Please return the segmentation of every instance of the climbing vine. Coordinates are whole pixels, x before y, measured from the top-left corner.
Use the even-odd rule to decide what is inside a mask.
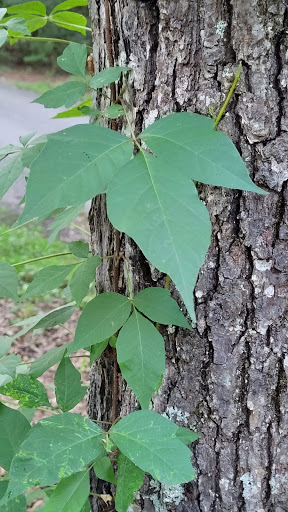
[[[55,240],[59,231],[72,222],[82,209],[85,202],[100,194],[106,194],[108,215],[115,229],[133,238],[151,264],[168,276],[165,288],[147,288],[134,295],[124,255],[117,249],[117,254],[97,255],[91,253],[88,242],[71,242],[65,255],[74,256],[75,263],[48,266],[38,272],[22,296],[18,295],[17,267],[30,262],[0,263],[0,296],[18,302],[55,289],[68,278],[73,301],[42,316],[29,319],[25,332],[65,324],[77,307],[81,312],[73,341],[54,348],[28,365],[21,365],[20,356],[9,352],[13,339],[5,336],[0,339],[0,394],[18,400],[18,411],[0,403],[0,463],[7,473],[0,480],[1,511],[26,511],[27,492],[37,486],[45,500],[45,512],[89,512],[89,472],[92,467],[96,476],[113,484],[115,507],[118,512],[126,512],[146,473],[168,485],[188,482],[194,478],[189,445],[198,438],[198,434],[177,425],[149,408],[152,395],[160,387],[165,368],[165,346],[158,324],[178,326],[190,330],[195,319],[193,289],[210,242],[211,227],[208,212],[197,191],[197,182],[264,194],[251,180],[245,165],[231,140],[217,127],[239,78],[239,69],[226,102],[215,120],[195,113],[173,113],[157,120],[137,136],[130,121],[131,108],[124,98],[125,85],[133,69],[110,62],[110,66],[93,76],[86,71],[87,45],[60,41],[68,44],[57,60],[59,67],[71,75],[71,80],[45,93],[35,100],[46,108],[64,107],[68,109],[55,117],[92,116],[94,123],[76,125],[52,134],[35,138],[35,133],[20,137],[20,146],[10,145],[0,149],[0,197],[4,195],[25,168],[30,169],[26,190],[24,209],[13,229],[33,220],[54,217],[49,242]],[[114,395],[110,427],[104,430],[104,424],[70,412],[86,393],[80,374],[71,361],[71,355],[81,349],[89,351],[91,364],[101,355],[108,345],[114,350],[123,377],[138,399],[140,409],[122,418],[117,417],[117,399]],[[60,4],[47,16],[44,3],[36,1],[1,9],[0,40],[2,44],[34,37],[30,33],[50,22],[83,33],[88,30],[85,18],[70,9],[87,4],[86,0],[67,0]],[[114,291],[100,294],[85,302],[97,269],[107,257],[114,259],[115,282]],[[54,364],[58,364],[54,382],[57,408],[51,406],[45,389],[38,378]],[[31,427],[20,408],[42,408],[54,414]],[[110,99],[110,105],[102,110],[92,105],[92,99],[84,99],[88,90]],[[129,293],[126,297],[118,291],[119,260],[123,262]],[[186,317],[168,291],[171,278],[182,297]],[[127,136],[115,129],[119,117],[126,123],[131,135]]]

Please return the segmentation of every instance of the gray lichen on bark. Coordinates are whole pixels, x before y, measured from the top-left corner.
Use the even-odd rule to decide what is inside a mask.
[[[127,0],[112,0],[110,4],[116,62],[133,67],[125,94],[125,101],[131,105],[137,132],[167,112],[186,110],[208,115],[210,107],[217,111],[225,96],[238,63],[242,61],[243,71],[236,93],[220,126],[233,140],[246,163],[255,182],[270,192],[264,196],[200,185],[199,191],[209,210],[213,227],[212,241],[195,290],[197,325],[192,333],[180,330],[169,334],[164,330],[167,355],[167,369],[160,392],[155,395],[153,405],[158,412],[165,413],[173,407],[180,411],[177,419],[189,418],[187,425],[201,433],[201,438],[194,448],[194,461],[198,479],[184,487],[181,503],[164,502],[162,489],[146,486],[134,510],[180,512],[283,512],[288,510],[288,461],[287,382],[288,366],[287,343],[287,296],[288,212],[287,208],[288,142],[288,7],[283,0],[194,0],[160,0],[150,3]],[[92,371],[89,411],[92,417],[107,418],[111,402],[111,363],[105,358]],[[121,243],[133,270],[133,285],[136,291],[148,285],[163,285],[163,275],[153,272],[132,241],[122,235]],[[113,232],[107,222],[103,198],[94,202],[90,217],[93,249],[101,254],[113,252]],[[104,31],[104,0],[90,0],[96,70],[107,66]],[[135,406],[135,400],[123,382],[119,396],[122,402],[118,413],[125,414]],[[107,262],[96,279],[101,290],[111,289],[111,271]],[[125,291],[123,276],[119,286]]]

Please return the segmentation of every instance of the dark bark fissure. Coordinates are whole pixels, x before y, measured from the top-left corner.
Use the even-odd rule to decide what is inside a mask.
[[[231,82],[231,75],[241,60],[243,71],[236,93],[220,126],[232,139],[246,162],[252,177],[270,193],[268,197],[199,185],[199,193],[209,210],[213,227],[211,246],[194,292],[198,324],[191,334],[177,328],[173,334],[163,329],[167,358],[167,369],[161,390],[153,398],[153,407],[180,424],[199,431],[202,437],[194,446],[193,459],[198,480],[172,490],[157,484],[151,487],[145,482],[140,498],[133,507],[133,512],[284,512],[288,510],[287,470],[288,466],[287,377],[288,372],[287,341],[288,252],[287,171],[288,152],[287,49],[287,5],[280,0],[261,2],[226,0],[177,0],[150,2],[131,0],[114,0],[110,2],[114,54],[118,64],[131,66],[134,71],[126,86],[124,101],[132,107],[136,134],[160,116],[173,111],[187,110],[207,115],[211,106],[217,113]],[[88,412],[93,419],[109,420],[113,382],[113,363],[105,353],[92,370]],[[120,251],[125,254],[132,275],[135,293],[146,286],[163,286],[163,275],[150,265],[131,240],[122,234]],[[107,220],[105,202],[103,197],[93,202],[90,217],[93,250],[102,255],[114,252],[113,232]],[[106,67],[104,0],[90,0],[96,70]],[[120,377],[119,394],[119,414],[124,415],[136,407],[135,398]],[[97,290],[110,291],[113,285],[113,268],[106,260],[97,275]],[[93,492],[110,493],[111,487],[93,480]],[[108,510],[102,502],[93,498],[93,512]],[[121,268],[118,288],[125,294],[127,285]],[[173,296],[183,305],[177,291],[172,287]]]

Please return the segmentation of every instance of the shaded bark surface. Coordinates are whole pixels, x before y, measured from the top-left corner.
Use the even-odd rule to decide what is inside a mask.
[[[242,60],[243,71],[237,91],[220,126],[233,140],[245,161],[255,182],[270,192],[264,196],[201,185],[200,192],[208,207],[213,225],[212,242],[195,290],[197,325],[193,332],[164,330],[167,355],[167,369],[161,389],[152,399],[155,410],[168,416],[180,425],[192,428],[201,433],[201,439],[194,447],[194,464],[198,473],[195,482],[170,488],[154,483],[146,483],[137,502],[130,510],[153,512],[281,512],[288,511],[287,375],[288,371],[287,339],[288,199],[287,181],[288,177],[288,15],[286,2],[281,0],[163,0],[144,2],[137,0],[111,0],[110,5],[116,63],[133,67],[125,93],[125,100],[133,107],[131,117],[137,132],[167,112],[186,110],[207,115],[210,107],[218,112],[238,64]],[[113,379],[112,362],[106,353],[93,369],[88,412],[92,418],[109,420]],[[163,275],[149,265],[130,239],[121,235],[121,248],[129,261],[135,293],[147,285],[163,285]],[[93,249],[102,255],[113,254],[114,236],[106,217],[105,200],[101,198],[93,203],[90,216]],[[108,66],[105,38],[105,21],[104,0],[89,0],[93,31],[95,70]],[[125,415],[135,407],[135,399],[122,381],[119,392],[119,415]],[[112,268],[107,261],[98,273],[97,285],[100,291],[111,290]],[[93,512],[105,510],[105,505],[94,501]],[[120,290],[125,291],[126,283],[121,273]],[[94,490],[102,488],[99,481]]]

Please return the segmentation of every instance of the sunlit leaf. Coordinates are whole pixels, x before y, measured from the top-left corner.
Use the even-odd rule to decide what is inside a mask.
[[[57,26],[65,28],[69,30],[80,32],[82,34],[86,35],[86,30],[80,27],[86,27],[87,23],[87,18],[81,14],[68,11],[61,11],[51,15],[50,21],[54,22]]]
[[[10,30],[11,31],[26,35],[30,35],[30,32],[27,27],[26,24],[25,20],[21,18],[13,18],[9,20],[4,24],[8,30],[10,34]]]
[[[51,13],[51,14],[58,11],[67,10],[80,6],[84,6],[88,5],[88,1],[86,0],[67,0],[65,1],[60,3],[55,7],[53,9]]]
[[[27,20],[26,25],[29,31],[32,33],[38,30],[46,25],[48,21],[45,17],[36,17],[36,16],[32,18]]]
[[[0,388],[0,393],[11,397],[19,401],[19,405],[29,408],[37,407],[42,406],[50,406],[46,391],[43,385],[40,381],[36,380],[29,375],[19,375],[16,379],[11,382]]]
[[[40,15],[45,16],[46,14],[46,9],[45,4],[39,1],[31,1],[33,2],[20,3],[7,8],[7,14],[36,15]]]

